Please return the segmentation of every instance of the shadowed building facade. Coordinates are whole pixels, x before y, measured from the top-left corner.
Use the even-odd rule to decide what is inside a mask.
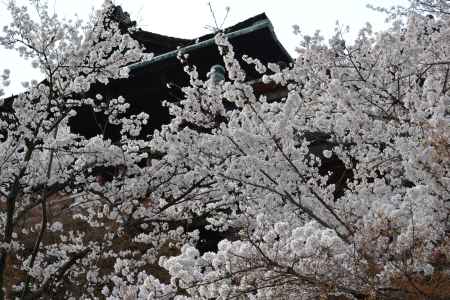
[[[130,35],[142,44],[146,53],[153,53],[154,57],[151,60],[129,66],[130,76],[126,79],[112,81],[108,85],[96,84],[93,88],[90,96],[94,98],[96,93],[101,93],[107,100],[123,96],[130,104],[129,114],[137,114],[143,111],[149,115],[149,121],[141,134],[144,138],[152,134],[153,130],[159,128],[170,121],[168,109],[162,106],[162,101],[176,102],[184,98],[181,88],[189,85],[189,77],[184,70],[184,66],[177,57],[179,53],[188,55],[187,64],[196,67],[201,79],[205,79],[212,66],[224,64],[214,39],[214,34],[208,34],[195,39],[189,39],[175,38],[145,31],[139,29]],[[241,61],[242,55],[257,58],[263,63],[277,63],[287,67],[293,60],[276,37],[271,22],[264,13],[222,30],[233,46],[233,50],[247,75],[246,80],[252,82],[256,94],[269,94],[275,92],[281,88],[271,85],[263,84],[260,79],[261,75],[255,71],[254,67]],[[75,131],[87,137],[91,137],[102,133],[113,140],[118,140],[120,137],[118,128],[107,123],[104,115],[93,112],[92,108],[86,106],[78,110],[78,115],[71,119],[70,125]],[[122,29],[135,25],[118,6],[114,17],[120,22]],[[280,96],[287,93],[284,87],[281,92]]]

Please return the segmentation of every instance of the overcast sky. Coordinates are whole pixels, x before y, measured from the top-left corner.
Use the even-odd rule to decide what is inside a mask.
[[[349,25],[351,29],[350,37],[354,36],[355,32],[367,22],[371,22],[376,30],[385,28],[383,15],[372,11],[365,7],[367,3],[387,7],[394,5],[408,5],[408,0],[210,0],[116,0],[115,3],[121,5],[125,11],[129,12],[132,19],[137,21],[138,26],[146,30],[161,34],[185,38],[194,38],[209,32],[205,27],[215,24],[208,5],[210,1],[217,19],[221,23],[226,11],[226,6],[230,7],[229,15],[224,23],[225,28],[245,19],[265,11],[273,24],[278,38],[288,51],[293,55],[299,39],[293,34],[292,25],[297,24],[303,33],[312,33],[319,28],[325,37],[329,38],[332,34],[337,21],[344,26]],[[23,62],[14,52],[5,50],[0,48],[0,71],[6,68],[11,69],[12,83],[6,94],[17,93],[22,89],[20,82],[33,79],[40,79],[39,74],[29,66],[29,62]],[[94,8],[98,8],[104,0],[49,0],[49,7],[61,16],[71,17],[76,13],[82,18],[87,18]],[[6,0],[0,0],[0,28],[12,21],[5,10]]]

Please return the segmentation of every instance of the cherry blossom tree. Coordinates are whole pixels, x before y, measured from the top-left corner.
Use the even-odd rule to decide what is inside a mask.
[[[143,156],[138,150],[145,142],[130,139],[148,119],[144,113],[137,116],[126,117],[122,114],[128,107],[123,98],[102,101],[101,94],[93,99],[86,95],[93,83],[104,83],[129,76],[126,65],[143,59],[141,47],[128,33],[122,34],[118,24],[111,17],[115,7],[107,0],[100,11],[96,12],[89,24],[83,25],[81,21],[61,20],[55,15],[49,14],[46,3],[39,1],[30,1],[33,12],[26,6],[19,6],[13,1],[9,1],[7,6],[14,22],[5,28],[0,40],[1,45],[9,49],[14,49],[45,75],[45,81],[23,83],[27,90],[20,95],[2,100],[1,104],[2,116],[0,124],[0,189],[1,211],[0,229],[2,242],[0,252],[0,299],[11,298],[31,299],[52,297],[54,292],[66,288],[69,283],[102,281],[97,279],[98,267],[92,262],[98,260],[98,253],[105,250],[105,242],[95,240],[89,236],[91,227],[107,226],[92,220],[89,216],[97,212],[99,198],[84,196],[100,193],[107,188],[100,186],[93,171],[94,167],[122,165],[131,169]],[[121,125],[122,140],[117,145],[99,135],[91,139],[86,139],[71,132],[68,122],[80,106],[86,106],[108,115],[111,123]],[[63,221],[67,216],[80,219],[76,224]],[[3,84],[7,85],[10,71],[6,70],[3,75]],[[87,294],[92,293],[92,287],[86,284]]]
[[[143,112],[133,116],[127,112],[130,105],[122,95],[112,98],[106,89],[110,81],[127,79],[129,72],[128,65],[150,57],[131,36],[135,28],[126,28],[115,19],[118,8],[108,0],[86,25],[79,21],[61,20],[49,13],[45,2],[32,0],[29,6],[18,6],[13,0],[7,3],[14,22],[5,28],[0,40],[1,46],[16,50],[45,76],[44,81],[24,83],[25,93],[0,100],[0,236],[2,240],[0,251],[0,299],[96,299],[108,297],[133,298],[150,274],[163,280],[169,274],[156,263],[161,255],[176,255],[185,243],[198,244],[201,229],[206,225],[206,217],[213,208],[204,209],[203,204],[221,197],[213,186],[215,180],[208,174],[194,172],[188,163],[173,160],[163,147],[153,147],[150,140],[143,140],[139,132],[147,124],[148,116]],[[87,109],[104,118],[118,130],[120,139],[113,141],[101,132],[92,138],[81,136],[71,121],[79,112]],[[13,72],[5,70],[2,75],[2,85],[7,86]]]
[[[285,69],[273,64],[264,66],[255,59],[243,58],[261,72],[263,83],[273,83],[286,89],[287,96],[273,103],[256,94],[234,56],[232,45],[219,33],[216,38],[229,78],[221,83],[200,80],[195,68],[189,69],[192,86],[185,88],[186,98],[179,104],[170,106],[174,118],[170,125],[155,133],[152,145],[166,154],[166,159],[188,166],[192,177],[209,176],[214,180],[214,199],[203,199],[205,209],[217,208],[214,213],[208,216],[209,227],[219,231],[236,228],[239,232],[220,242],[217,251],[202,253],[192,243],[183,245],[180,256],[160,258],[159,263],[170,273],[170,282],[163,281],[156,276],[149,276],[139,294],[150,299],[444,299],[450,297],[450,138],[449,49],[450,7],[448,1],[411,1],[411,8],[375,9],[387,13],[392,25],[387,31],[374,33],[369,24],[361,30],[353,43],[346,42],[340,29],[327,45],[319,35],[304,36],[295,64]]]
[[[226,80],[202,80],[195,67],[185,64],[191,85],[184,88],[185,98],[178,103],[166,103],[174,119],[146,141],[138,135],[148,119],[147,114],[129,115],[127,99],[92,93],[94,85],[128,77],[128,64],[145,59],[140,47],[111,16],[115,8],[108,0],[88,25],[61,20],[48,13],[45,3],[32,1],[38,17],[11,1],[8,7],[15,21],[0,38],[1,45],[15,49],[45,74],[44,82],[28,82],[26,93],[2,100],[0,124],[0,286],[0,298],[47,299],[374,299],[447,299],[450,271],[450,101],[449,94],[450,8],[447,0],[411,1],[411,8],[376,9],[388,14],[392,27],[376,34],[369,25],[362,29],[354,42],[345,41],[340,29],[327,44],[319,34],[302,37],[296,61],[285,69],[275,64],[264,65],[255,58],[242,57],[261,74],[261,83],[284,89],[286,96],[274,102],[256,93],[253,82],[249,82],[226,36],[219,32],[215,38],[227,71]],[[68,125],[82,106],[101,114],[120,129],[120,141],[112,141],[102,134],[88,138],[79,135]],[[215,251],[206,251],[199,245],[206,230],[222,237]],[[115,171],[106,181],[98,173],[106,167]],[[6,86],[12,75],[5,70],[1,81]]]

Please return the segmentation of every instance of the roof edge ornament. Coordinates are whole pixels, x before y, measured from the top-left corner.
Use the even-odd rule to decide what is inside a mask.
[[[216,64],[217,65],[213,65],[210,70],[207,74],[208,79],[212,82],[211,83],[215,85],[225,80],[225,75],[226,71],[224,67],[222,65]]]

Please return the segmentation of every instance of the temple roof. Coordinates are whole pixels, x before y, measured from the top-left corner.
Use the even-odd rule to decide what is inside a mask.
[[[206,75],[213,65],[223,65],[223,60],[214,39],[214,33],[203,35],[194,39],[185,39],[166,36],[141,30],[133,32],[132,36],[144,46],[146,52],[151,52],[155,55],[151,60],[130,65],[130,78],[113,81],[106,86],[98,85],[93,92],[106,94],[105,99],[115,98],[122,94],[130,104],[129,114],[136,114],[143,111],[149,114],[149,122],[142,135],[146,136],[170,121],[170,117],[167,107],[162,107],[162,101],[177,102],[184,97],[181,87],[189,85],[189,77],[184,71],[184,66],[177,58],[178,52],[189,54],[188,65],[195,65],[201,79],[206,79]],[[233,46],[236,56],[247,75],[246,79],[250,81],[257,81],[261,75],[254,70],[254,66],[249,65],[241,60],[243,54],[259,59],[263,63],[278,63],[286,65],[292,62],[292,58],[277,39],[270,21],[264,13],[262,13],[224,29],[224,33]],[[89,107],[79,109],[77,116],[71,119],[71,127],[84,136],[92,136],[99,133],[100,127],[105,136],[117,141],[119,130],[112,125],[105,126],[106,117],[92,112]],[[129,22],[123,26],[134,25],[125,14],[123,18]]]
[[[105,100],[123,96],[130,104],[129,114],[136,114],[144,112],[149,114],[149,123],[143,130],[142,135],[146,136],[170,121],[170,117],[167,107],[162,106],[162,101],[176,102],[184,97],[181,87],[189,85],[189,77],[184,71],[184,67],[177,57],[178,51],[189,54],[188,65],[195,65],[201,79],[206,79],[206,75],[213,65],[223,65],[223,60],[214,41],[214,33],[203,35],[194,39],[185,39],[166,36],[141,30],[132,32],[132,37],[139,41],[145,48],[145,52],[151,52],[155,55],[151,60],[130,65],[130,77],[126,79],[112,80],[107,86],[99,83],[92,86],[89,94],[93,97],[98,93],[103,94]],[[248,65],[241,59],[244,54],[254,58],[258,58],[263,64],[272,62],[287,65],[293,60],[277,39],[270,21],[264,13],[262,13],[224,29],[223,32],[231,43],[237,58],[247,75],[246,79],[250,81],[258,81],[261,75],[255,71],[253,66]],[[78,114],[69,121],[73,131],[88,137],[94,136],[101,133],[113,140],[118,140],[120,136],[118,128],[113,125],[107,124],[107,117],[93,111],[91,107],[86,106],[77,109]],[[129,14],[123,12],[118,6],[113,16],[118,21],[123,31],[136,24],[129,19]],[[9,106],[0,107],[0,113],[9,115],[12,111]]]
[[[155,66],[162,61],[164,65],[175,63],[178,52],[189,53],[191,57],[188,63],[196,65],[197,68],[201,68],[203,64],[211,63],[213,57],[218,58],[219,54],[216,46],[214,40],[215,33],[207,34],[194,39],[183,39],[166,36],[144,31],[138,31],[132,35],[137,40],[143,44],[147,52],[152,52],[155,56],[152,60],[130,66],[131,70],[140,72],[145,70],[152,71],[149,68],[161,69]],[[262,13],[224,29],[223,32],[231,42],[238,57],[238,58],[244,54],[257,58],[266,63],[271,62],[282,62],[287,63],[292,62],[292,58],[278,40],[274,32],[273,25],[264,13]],[[202,53],[198,61],[195,57],[197,53]],[[211,59],[206,62],[204,54]],[[215,63],[219,63],[216,58]],[[247,70],[251,72],[254,70]]]

